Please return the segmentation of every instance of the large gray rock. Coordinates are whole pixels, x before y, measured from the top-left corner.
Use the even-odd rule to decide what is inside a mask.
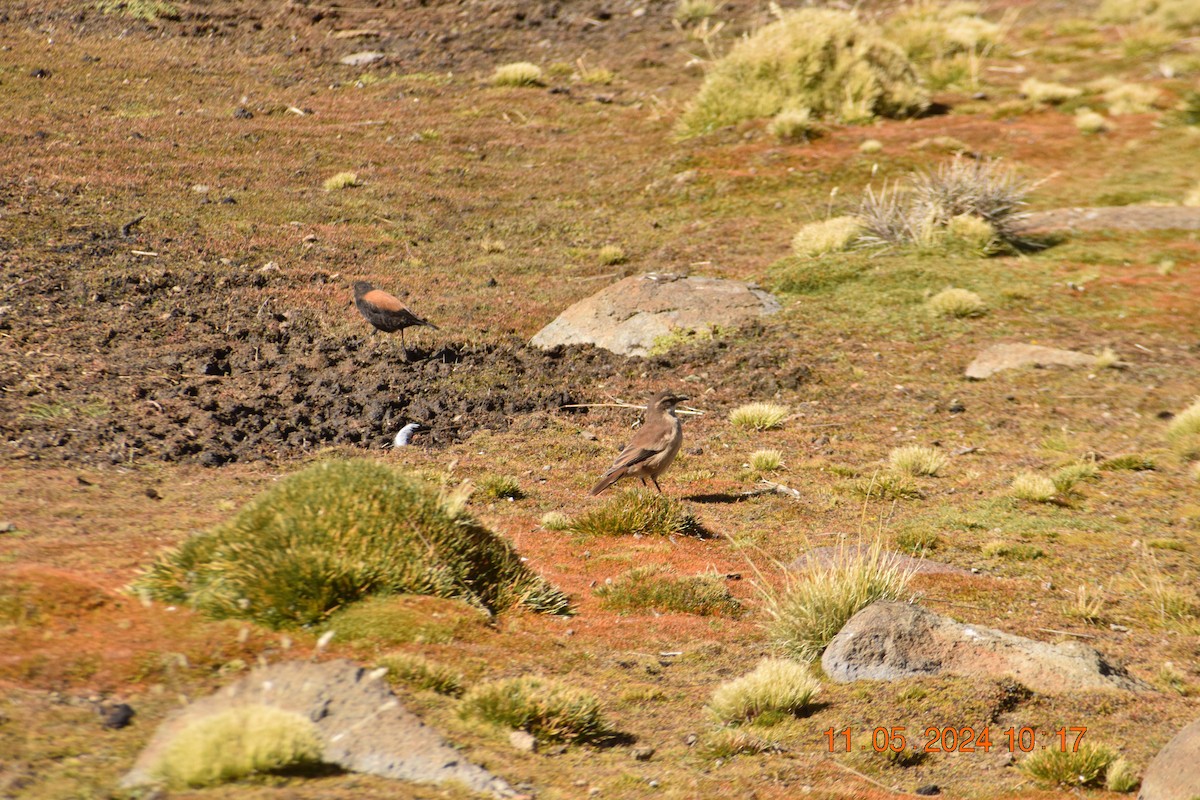
[[[766,291],[743,282],[703,277],[687,277],[671,274],[652,273],[624,279],[591,296],[572,305],[533,337],[531,345],[542,348],[573,344],[592,344],[623,355],[646,355],[656,340],[678,329],[695,330],[714,326],[735,327],[755,318],[778,312],[781,307],[778,301]]]
[[[832,640],[822,656],[822,668],[833,681],[843,683],[859,680],[895,680],[924,675],[1011,676],[1034,690],[1049,693],[1083,690],[1115,690],[1140,691],[1150,687],[1106,661],[1098,651],[1076,642],[1055,645],[1022,638],[993,629],[963,624],[907,603],[877,602],[857,613]]]
[[[1096,356],[1079,352],[1036,345],[1014,343],[993,345],[979,354],[967,368],[965,374],[967,378],[981,380],[990,377],[999,371],[1027,366],[1047,366],[1092,367],[1096,364]]]
[[[1196,720],[1184,728],[1169,741],[1149,764],[1143,776],[1138,800],[1192,800],[1200,795],[1200,720]]]
[[[351,771],[428,784],[456,781],[473,790],[507,798],[516,794],[504,780],[463,759],[460,753],[401,705],[378,671],[369,672],[345,660],[320,663],[286,662],[256,669],[246,677],[169,715],[120,784],[127,789],[157,783],[153,770],[174,737],[191,724],[207,716],[243,705],[266,705],[299,714],[313,722],[324,746],[323,761]]]

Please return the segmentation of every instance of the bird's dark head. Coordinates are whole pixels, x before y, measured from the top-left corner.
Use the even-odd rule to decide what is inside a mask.
[[[666,390],[654,395],[650,400],[648,404],[648,408],[657,410],[661,412],[668,412],[673,410],[678,403],[688,400],[689,398],[670,390]]]
[[[368,282],[364,281],[356,281],[351,285],[356,299],[360,298],[373,289],[372,285]]]

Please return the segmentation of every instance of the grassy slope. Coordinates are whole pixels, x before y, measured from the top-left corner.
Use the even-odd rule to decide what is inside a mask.
[[[1196,235],[1090,233],[1033,256],[974,261],[883,257],[862,278],[790,300],[782,324],[816,379],[779,399],[804,412],[782,431],[750,435],[727,426],[720,395],[697,402],[711,414],[687,423],[688,446],[701,445],[666,475],[668,492],[686,497],[749,489],[741,464],[758,447],[783,449],[789,468],[780,479],[805,496],[691,505],[720,540],[572,540],[536,524],[546,510],[577,514],[593,505],[583,493],[627,431],[627,414],[603,409],[582,422],[601,444],[579,440],[576,420],[537,419],[512,433],[483,435],[448,451],[387,453],[386,460],[468,476],[516,474],[529,497],[477,508],[547,577],[579,599],[580,615],[570,620],[505,615],[492,629],[463,628],[452,644],[337,643],[329,652],[368,661],[392,647],[463,665],[469,679],[543,671],[601,692],[615,725],[658,749],[651,762],[635,762],[625,749],[513,755],[503,736],[458,720],[452,700],[423,693],[410,698],[421,713],[465,743],[467,754],[551,797],[576,797],[595,785],[608,797],[692,797],[731,793],[783,798],[810,784],[830,796],[863,796],[869,785],[831,764],[822,731],[830,727],[965,725],[1086,725],[1093,740],[1119,746],[1140,768],[1179,726],[1197,716],[1196,623],[1162,619],[1148,586],[1156,573],[1181,586],[1196,584],[1200,523],[1194,478],[1163,449],[1159,411],[1181,409],[1197,391],[1194,319],[1200,311],[1200,268]],[[1198,178],[1186,158],[1196,139],[1147,115],[1123,119],[1111,136],[1080,138],[1067,115],[1045,110],[994,120],[995,106],[1014,95],[1009,72],[985,73],[990,100],[947,117],[836,131],[809,146],[780,146],[754,128],[674,145],[670,125],[695,82],[680,71],[683,55],[664,49],[659,68],[614,56],[621,80],[613,90],[576,87],[570,96],[484,86],[485,69],[440,73],[398,69],[359,89],[355,71],[213,39],[161,39],[148,29],[101,24],[76,34],[60,19],[52,33],[10,21],[0,71],[10,112],[0,123],[0,138],[23,169],[5,181],[4,258],[36,265],[58,245],[148,214],[130,246],[79,266],[99,271],[206,262],[214,270],[254,269],[271,260],[295,272],[320,269],[407,288],[414,306],[468,338],[528,337],[565,305],[606,283],[596,250],[617,243],[631,257],[627,269],[687,268],[734,277],[763,278],[802,222],[845,209],[870,177],[896,177],[932,158],[910,144],[948,133],[1046,182],[1033,199],[1039,207],[1092,204],[1099,198],[1175,199]],[[0,657],[0,749],[18,756],[0,775],[25,781],[25,797],[85,796],[112,782],[178,695],[204,692],[255,660],[307,654],[312,639],[215,624],[114,594],[157,549],[222,518],[276,475],[296,467],[80,469],[6,461],[2,513],[19,531],[0,535],[0,573],[7,645]],[[817,714],[754,732],[787,748],[782,754],[738,757],[718,764],[685,744],[687,734],[714,735],[701,707],[717,683],[748,671],[766,651],[750,579],[729,584],[752,611],[741,619],[622,615],[602,611],[589,586],[646,562],[778,580],[774,566],[838,532],[892,538],[932,528],[940,538],[935,558],[988,572],[989,579],[923,578],[915,585],[933,609],[1043,640],[1071,630],[1153,682],[1168,661],[1183,673],[1183,690],[1142,697],[1040,696],[1004,715],[994,686],[944,681],[876,688],[824,686]],[[1156,54],[1128,56],[1111,31],[1072,33],[1034,16],[1015,34],[1047,45],[994,63],[1088,79],[1105,73],[1138,75]],[[939,755],[904,769],[866,752],[835,759],[890,785],[941,784],[967,796],[1030,795],[1022,775],[991,754]],[[994,340],[1029,340],[1090,350],[1112,345],[1133,368],[1098,372],[1024,371],[969,385],[958,377],[974,352]],[[1017,505],[1002,497],[1012,475],[1090,453],[1154,453],[1159,471],[1104,473],[1066,507]],[[979,450],[953,459],[942,478],[920,480],[924,500],[867,503],[849,489],[848,469],[870,476],[897,444],[934,442]],[[235,789],[236,797],[394,797],[397,787],[371,779],[343,777]],[[920,310],[924,293],[952,282],[983,293],[994,311],[980,321],[932,322]],[[315,310],[334,332],[356,325],[340,288],[311,287],[272,300]],[[134,728],[93,737],[92,695],[128,698],[140,711]],[[1088,626],[1066,615],[1079,583],[1102,586],[1106,625]],[[1031,541],[1047,554],[1031,562],[983,558],[980,546],[997,538]],[[646,385],[683,385],[701,399],[708,375],[647,375]],[[649,183],[694,168],[698,178],[677,192],[642,192]],[[327,194],[320,183],[340,170],[356,171],[364,186]],[[1156,549],[1154,568],[1130,544],[1163,539],[1180,549]],[[20,358],[25,372],[52,368],[50,348]],[[499,281],[501,301],[481,301],[477,289],[488,276]],[[856,145],[867,135],[885,142],[882,154],[860,156]],[[1112,58],[1082,56],[1098,37]],[[232,116],[245,103],[254,119]]]

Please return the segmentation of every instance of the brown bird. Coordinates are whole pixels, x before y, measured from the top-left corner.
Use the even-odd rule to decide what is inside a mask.
[[[646,486],[646,477],[650,478],[658,491],[663,492],[656,479],[671,465],[683,442],[681,423],[675,415],[675,406],[688,398],[667,390],[652,396],[648,402],[644,424],[631,441],[621,452],[612,466],[590,491],[590,495],[597,495],[624,477],[637,477]]]
[[[427,326],[438,330],[437,326],[416,316],[395,296],[375,288],[367,281],[356,281],[353,286],[355,304],[365,319],[378,330],[387,333],[399,331],[406,360],[409,356],[404,340],[404,329],[413,326]]]

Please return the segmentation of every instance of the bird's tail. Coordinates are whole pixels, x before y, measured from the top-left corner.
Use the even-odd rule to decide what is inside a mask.
[[[594,496],[599,494],[620,479],[624,474],[621,470],[617,470],[605,474],[590,491],[590,495]]]
[[[419,320],[419,325],[431,327],[435,330],[440,330],[439,326],[425,320]]]

